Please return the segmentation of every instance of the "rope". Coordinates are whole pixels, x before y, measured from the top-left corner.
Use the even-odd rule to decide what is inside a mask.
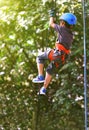
[[[39,117],[40,113],[40,98],[41,98],[39,94],[38,96],[37,109],[36,114],[37,112],[36,117],[36,130],[40,130],[40,124],[39,126],[40,120],[39,122],[40,118],[39,120],[40,115]],[[40,92],[40,89],[42,85],[43,84],[37,84],[40,86],[37,86],[39,89]]]
[[[86,75],[87,77],[86,63],[86,8],[85,4],[86,6],[86,1],[84,0],[82,0],[83,8],[83,27],[84,25],[83,29],[84,41],[84,99],[85,113],[85,130],[87,130],[87,124],[88,126],[87,121],[87,79]]]
[[[35,130],[40,130],[41,128],[39,124],[40,122],[40,118],[39,120],[40,116],[40,114],[41,110],[40,112],[41,104],[40,102],[41,100],[40,101],[41,97],[42,96],[38,95],[38,101],[37,105],[37,109],[36,113],[37,111],[36,118],[36,125]],[[49,29],[49,27],[46,32],[46,44],[48,43]],[[52,0],[52,8],[55,8],[56,10],[56,0]],[[39,84],[38,88],[39,86],[39,92],[42,84]],[[46,46],[46,51],[47,49],[47,45]]]

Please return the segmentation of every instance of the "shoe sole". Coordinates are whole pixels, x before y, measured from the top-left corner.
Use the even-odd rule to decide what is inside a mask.
[[[47,94],[43,93],[38,92],[37,95],[44,95],[47,96],[45,95]]]
[[[44,81],[31,81],[34,83],[44,83]]]

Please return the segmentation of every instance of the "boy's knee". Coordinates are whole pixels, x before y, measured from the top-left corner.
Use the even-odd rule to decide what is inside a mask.
[[[40,63],[44,64],[44,61],[41,56],[38,56],[36,59],[37,64],[38,63]]]
[[[55,65],[51,62],[48,66],[46,70],[48,74],[53,75],[54,73]]]

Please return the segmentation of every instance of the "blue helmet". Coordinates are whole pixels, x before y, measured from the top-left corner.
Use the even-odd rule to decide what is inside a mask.
[[[65,21],[70,25],[75,25],[77,21],[77,19],[75,15],[71,13],[64,13],[60,18],[60,20],[64,20]]]

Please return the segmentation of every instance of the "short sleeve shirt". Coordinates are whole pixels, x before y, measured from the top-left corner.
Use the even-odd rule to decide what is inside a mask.
[[[57,41],[61,44],[67,49],[70,49],[71,46],[73,41],[73,35],[72,31],[68,28],[64,26],[61,26],[57,24],[56,23],[54,28],[57,33]]]

